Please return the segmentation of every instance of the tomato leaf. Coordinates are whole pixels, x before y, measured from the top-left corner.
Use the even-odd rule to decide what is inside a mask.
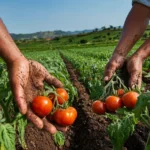
[[[62,146],[64,145],[65,141],[65,137],[63,133],[59,131],[57,131],[53,136],[55,144],[61,147]]]
[[[25,138],[25,128],[27,124],[27,118],[26,120],[25,116],[22,116],[17,122],[17,128],[19,135],[18,133],[19,137],[19,142],[24,149],[26,148],[26,144],[25,140],[24,136]],[[21,115],[21,114],[20,113],[20,115]]]
[[[135,115],[138,119],[139,118],[141,114],[145,111],[146,107],[149,107],[150,105],[150,93],[144,93],[146,94],[141,94],[138,98],[138,100],[134,109],[133,108],[133,113],[135,113]]]
[[[0,142],[0,150],[6,150],[6,149],[4,145],[5,144],[1,144]]]
[[[15,150],[15,129],[9,124],[0,124],[0,141],[1,145],[5,145],[3,146],[8,150]]]
[[[121,119],[116,120],[107,127],[107,130],[110,138],[113,145],[113,150],[120,150],[122,149],[125,142],[132,133],[133,133],[135,126],[138,122],[139,121],[135,118],[134,113],[128,113],[128,115],[127,115]]]

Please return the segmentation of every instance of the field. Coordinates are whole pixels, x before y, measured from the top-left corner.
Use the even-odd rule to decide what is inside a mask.
[[[131,150],[144,150],[146,145],[150,128],[149,123],[150,119],[148,109],[149,104],[150,106],[150,97],[146,95],[147,102],[144,101],[140,107],[137,104],[138,111],[144,118],[142,121],[141,116],[134,119],[134,112],[125,109],[116,114],[98,115],[92,111],[92,103],[104,95],[106,96],[113,94],[113,90],[117,90],[117,88],[124,88],[123,85],[127,86],[127,82],[128,76],[126,71],[122,69],[118,74],[119,80],[122,79],[123,84],[116,85],[109,92],[105,92],[106,83],[103,80],[103,75],[106,64],[111,56],[115,46],[114,44],[98,44],[94,46],[85,44],[77,45],[66,45],[61,50],[61,45],[57,46],[57,41],[52,42],[41,40],[38,41],[28,41],[17,43],[24,55],[29,59],[35,60],[41,63],[49,72],[57,78],[62,81],[69,94],[69,105],[75,107],[78,112],[78,116],[74,124],[70,126],[67,132],[63,133],[65,137],[65,142],[63,146],[58,146],[54,141],[54,137],[44,130],[37,129],[33,124],[26,120],[26,117],[20,114],[16,106],[10,89],[6,67],[3,61],[0,59],[0,91],[1,95],[0,102],[0,150],[20,150],[24,149],[33,150],[59,150],[57,149],[66,150],[113,150],[121,150],[115,146],[117,142],[119,143],[123,142],[124,149]],[[147,76],[142,85],[141,94],[141,99],[146,98],[142,94],[144,92],[148,92],[150,88],[148,81],[149,74],[146,74]],[[150,69],[149,60],[147,60],[143,66],[143,71],[146,71]],[[129,55],[135,51],[139,47],[138,43],[132,50]],[[108,131],[113,125],[111,136]]]

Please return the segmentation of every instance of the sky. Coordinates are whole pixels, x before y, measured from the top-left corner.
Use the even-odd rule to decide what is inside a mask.
[[[100,28],[104,26],[108,27],[109,25],[118,26],[123,26],[126,17],[132,7],[131,0],[0,0],[0,15],[9,32],[12,33],[32,33],[40,31],[51,31],[56,30],[71,31],[89,29]]]

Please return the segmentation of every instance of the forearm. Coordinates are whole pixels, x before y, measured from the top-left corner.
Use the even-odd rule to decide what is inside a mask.
[[[14,61],[16,59],[24,55],[22,55],[22,54],[14,42],[7,30],[2,20],[0,18],[0,55],[4,60],[6,63],[10,63]]]
[[[150,8],[147,7],[138,3],[135,3],[132,8],[128,15],[124,24],[123,31],[120,39],[118,44],[115,49],[114,53],[116,54],[123,55],[121,56],[126,57],[127,54],[140,37],[142,36],[148,24],[150,13]]]
[[[146,58],[150,56],[150,38],[148,38],[140,47],[134,54],[133,56],[138,57],[140,57],[142,61],[143,62]]]

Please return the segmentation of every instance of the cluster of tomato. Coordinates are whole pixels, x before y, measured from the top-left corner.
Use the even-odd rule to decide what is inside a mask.
[[[74,122],[77,116],[77,112],[75,108],[73,107],[69,107],[65,108],[55,107],[54,104],[56,100],[58,104],[58,105],[63,106],[61,105],[68,101],[69,97],[68,93],[67,92],[64,88],[57,88],[55,92],[48,95],[48,97],[44,96],[38,96],[34,98],[31,104],[31,107],[35,114],[36,114],[40,117],[46,117],[51,121],[55,121],[58,125],[65,126],[72,125]],[[53,111],[54,109],[54,113]]]
[[[95,112],[97,114],[105,114],[106,111],[114,113],[116,110],[124,106],[127,108],[132,109],[133,109],[136,104],[139,94],[137,92],[133,91],[129,91],[125,93],[125,90],[123,89],[118,89],[117,92],[117,96],[113,95],[109,96],[105,99],[105,102],[101,101],[102,100],[97,100],[93,102],[92,107],[93,112]]]

